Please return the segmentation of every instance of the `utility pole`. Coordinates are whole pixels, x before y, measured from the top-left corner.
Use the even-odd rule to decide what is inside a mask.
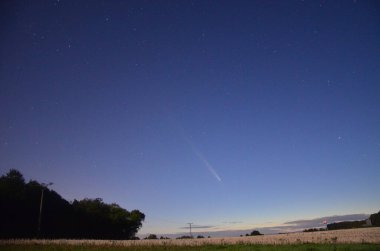
[[[43,200],[44,194],[44,190],[48,188],[48,186],[50,186],[54,184],[51,182],[49,183],[41,183],[42,189],[41,194],[40,207],[39,214],[38,225],[37,238],[39,238],[41,233],[41,226],[42,216]]]
[[[190,234],[191,239],[193,236],[192,237],[191,225],[194,223],[186,223],[189,224]]]

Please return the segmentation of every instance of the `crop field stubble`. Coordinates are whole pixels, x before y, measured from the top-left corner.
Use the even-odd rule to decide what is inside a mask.
[[[268,251],[275,250],[316,250],[364,250],[380,250],[380,228],[364,228],[362,229],[356,229],[327,231],[304,233],[295,233],[271,235],[244,237],[208,238],[203,239],[167,240],[135,240],[123,241],[101,240],[6,240],[0,241],[0,249],[12,251],[27,250],[124,250],[128,251],[157,250],[166,250],[170,251],[179,250],[235,250],[239,251],[252,250]]]
[[[230,251],[380,251],[380,244],[299,244],[277,245],[263,245],[257,244],[249,245],[251,244],[221,245],[188,246],[129,246],[127,247],[119,246],[87,245],[43,245],[8,245],[0,246],[2,251],[22,251],[26,250],[33,251],[107,251],[217,251],[221,250]]]

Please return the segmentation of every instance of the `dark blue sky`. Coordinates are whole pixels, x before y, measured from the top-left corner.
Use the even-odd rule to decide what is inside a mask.
[[[176,232],[188,222],[208,226],[212,230],[251,228],[295,219],[347,213],[373,213],[379,210],[380,143],[380,4],[375,1],[68,1],[2,1],[0,9],[0,169],[2,174],[11,168],[19,169],[27,178],[54,182],[53,188],[68,200],[101,197],[107,202],[115,202],[128,209],[138,208],[148,216],[141,232]]]

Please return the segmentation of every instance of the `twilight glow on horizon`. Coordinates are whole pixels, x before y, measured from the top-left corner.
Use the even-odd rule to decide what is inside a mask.
[[[12,168],[19,170],[28,179],[54,183],[52,188],[69,201],[86,198],[101,198],[108,203],[116,203],[129,210],[138,209],[147,216],[140,233],[162,234],[186,232],[189,221],[194,223],[194,231],[216,231],[250,229],[283,225],[285,222],[336,215],[376,213],[380,208],[380,5],[378,1],[88,1],[61,0],[40,1],[6,1],[0,3],[1,34],[0,53],[0,170],[2,175]]]

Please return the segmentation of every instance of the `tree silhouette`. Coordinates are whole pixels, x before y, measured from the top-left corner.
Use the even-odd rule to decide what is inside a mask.
[[[149,234],[145,239],[158,239],[157,236],[158,235],[153,234]]]
[[[375,226],[380,226],[380,210],[378,213],[372,214],[370,216],[370,220],[372,225]]]
[[[43,217],[41,223],[41,238],[66,238],[109,239],[133,239],[138,230],[140,229],[145,218],[144,214],[138,210],[134,210],[130,212],[114,203],[110,204],[104,203],[102,199],[86,199],[70,203],[64,199],[55,191],[45,188],[44,193]],[[1,224],[0,233],[0,238],[32,238],[36,237],[37,232],[39,211],[41,192],[44,187],[36,181],[32,180],[26,183],[21,173],[17,170],[11,169],[7,174],[0,177],[0,220]]]

